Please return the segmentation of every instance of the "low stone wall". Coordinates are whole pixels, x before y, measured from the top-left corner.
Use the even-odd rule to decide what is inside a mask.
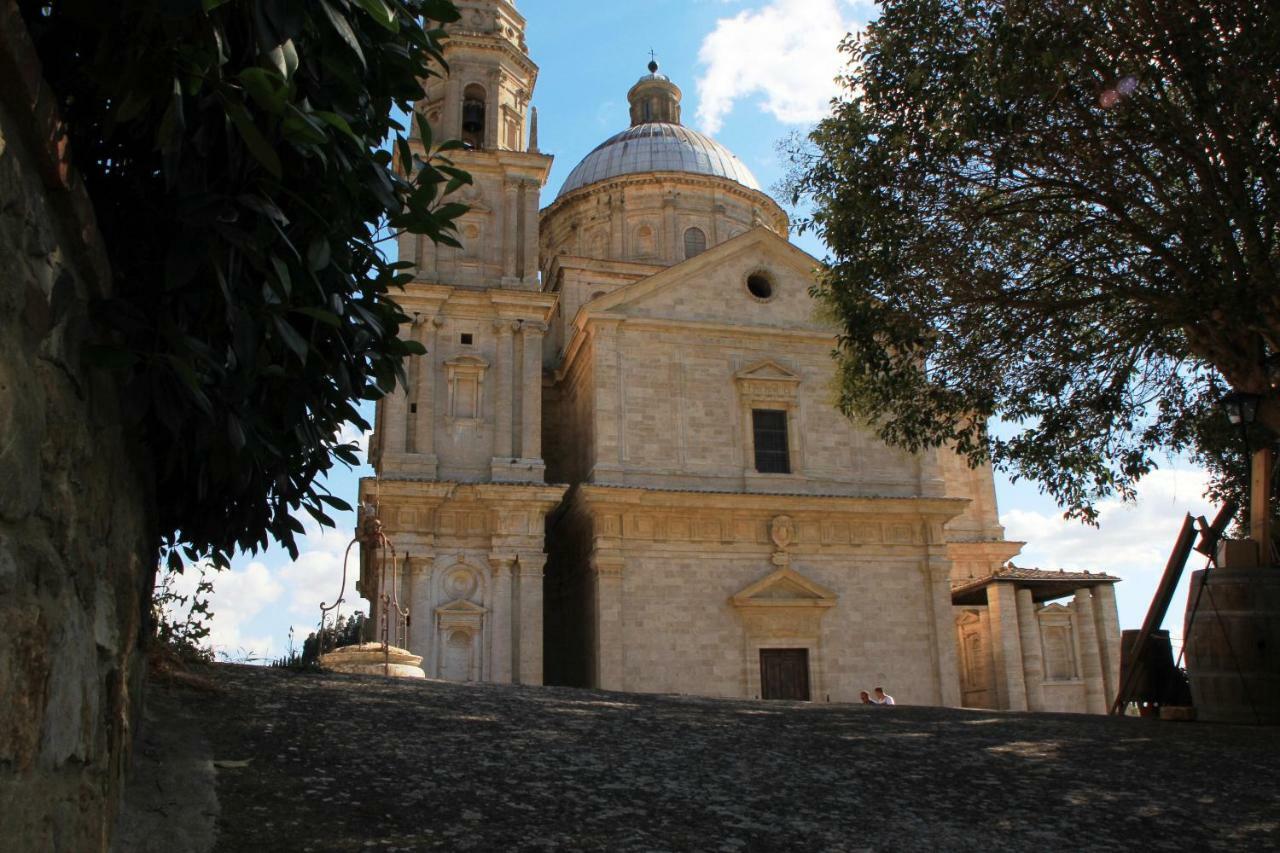
[[[88,200],[67,164],[58,118],[14,2],[0,0],[0,848],[24,851],[89,851],[106,849],[120,791],[141,678],[138,638],[153,569],[156,539],[146,477],[124,434],[121,398],[108,375],[86,369],[80,360],[93,300],[106,294],[110,278]]]

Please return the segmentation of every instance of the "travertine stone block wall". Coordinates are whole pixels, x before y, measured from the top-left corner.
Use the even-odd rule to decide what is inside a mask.
[[[0,296],[0,848],[17,851],[90,851],[106,849],[121,787],[141,683],[138,643],[157,545],[147,484],[140,458],[124,433],[119,394],[106,373],[87,370],[81,359],[93,299],[105,296],[111,280],[87,198],[55,153],[57,121],[15,6],[0,5]]]
[[[821,499],[742,495],[691,495],[657,491],[584,487],[575,491],[549,530],[547,658],[558,662],[547,674],[550,681],[640,692],[670,692],[737,697],[759,696],[759,648],[773,646],[806,648],[809,652],[812,697],[818,701],[856,701],[860,692],[881,683],[904,703],[959,704],[947,588],[948,569],[939,538],[943,521],[959,509],[960,501],[829,503]],[[765,607],[767,619],[734,599],[785,564],[803,580],[832,593],[819,610],[803,597],[795,608]],[[794,522],[795,540],[782,560],[769,530],[779,513]]]
[[[657,487],[739,489],[901,496],[924,493],[941,494],[942,484],[914,457],[886,447],[863,427],[842,416],[832,405],[830,339],[824,336],[772,336],[759,329],[724,330],[712,337],[689,327],[629,323],[613,325],[601,322],[593,330],[558,387],[558,413],[562,430],[576,436],[565,470],[570,480],[591,475],[593,480]],[[768,360],[797,377],[790,438],[799,461],[790,475],[757,475],[754,470],[748,425],[751,402],[737,378],[740,373]]]

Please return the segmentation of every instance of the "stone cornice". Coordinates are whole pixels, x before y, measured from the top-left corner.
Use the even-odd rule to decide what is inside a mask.
[[[763,192],[751,189],[727,178],[682,171],[656,171],[621,175],[584,186],[558,198],[541,211],[542,227],[547,228],[546,220],[581,199],[589,198],[599,193],[611,192],[623,187],[646,185],[659,185],[673,182],[689,186],[710,188],[723,193],[739,197],[745,201],[765,207],[773,217],[781,222],[784,229],[790,226],[785,213],[775,200]]]
[[[572,498],[581,499],[592,505],[632,505],[642,507],[682,508],[697,509],[715,507],[757,511],[774,515],[799,512],[910,515],[951,518],[960,513],[970,501],[962,498],[857,496],[668,490],[594,484],[582,484],[574,488]]]
[[[532,59],[504,36],[490,33],[484,33],[462,30],[449,32],[446,44],[445,59],[449,61],[449,54],[460,48],[502,54],[509,58],[529,76],[529,87],[531,91],[536,84],[539,67]]]
[[[944,498],[902,498],[690,492],[584,484],[574,487],[566,499],[566,513],[591,527],[596,549],[611,551],[628,547],[628,543],[663,543],[675,547],[735,549],[766,554],[777,549],[771,538],[771,524],[782,513],[794,523],[796,535],[789,554],[846,553],[868,546],[905,547],[918,554],[924,552],[940,557],[945,557],[944,523],[962,511],[967,500]]]
[[[432,283],[423,279],[407,284],[404,296],[397,299],[407,314],[420,313],[425,316],[434,317],[438,316],[483,317],[497,313],[499,317],[513,320],[528,319],[543,323],[550,322],[558,299],[556,294],[530,290],[515,290],[496,288],[473,289]]]

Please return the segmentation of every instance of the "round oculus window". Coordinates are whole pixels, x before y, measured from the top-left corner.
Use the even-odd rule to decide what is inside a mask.
[[[769,300],[774,296],[775,287],[771,276],[761,270],[749,274],[746,280],[746,286],[750,294],[758,300]]]

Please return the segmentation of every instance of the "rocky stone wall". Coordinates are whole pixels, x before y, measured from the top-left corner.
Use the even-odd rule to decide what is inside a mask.
[[[104,294],[110,278],[87,198],[67,166],[58,119],[14,3],[0,1],[0,846],[11,851],[89,851],[106,849],[120,791],[140,681],[138,642],[156,542],[145,478],[124,434],[121,401],[109,375],[88,369],[81,359],[93,300]]]

